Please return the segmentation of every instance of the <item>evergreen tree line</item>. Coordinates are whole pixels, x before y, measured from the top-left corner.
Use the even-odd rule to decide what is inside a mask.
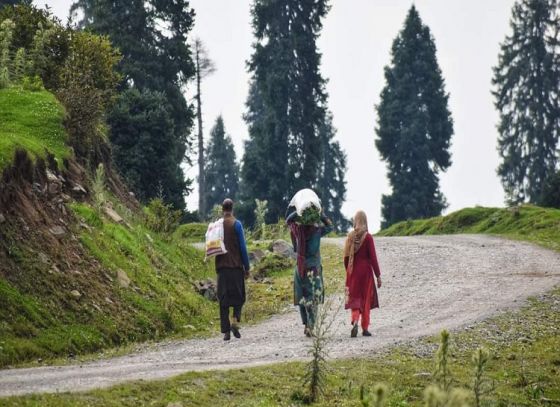
[[[185,179],[181,165],[190,165],[194,144],[192,130],[196,112],[183,95],[187,84],[194,80],[197,86],[195,99],[198,126],[199,204],[201,218],[205,218],[215,204],[227,195],[240,201],[238,212],[248,224],[252,223],[256,199],[268,201],[267,222],[274,222],[281,218],[289,198],[300,188],[310,187],[318,191],[324,206],[341,230],[349,226],[340,211],[346,192],[346,157],[335,137],[324,79],[320,73],[321,56],[316,43],[329,8],[328,0],[254,0],[251,10],[254,37],[253,52],[248,64],[251,80],[244,118],[250,131],[242,160],[237,162],[234,149],[221,117],[215,121],[208,146],[204,146],[200,83],[214,68],[201,42],[188,43],[195,15],[187,0],[114,2],[107,0],[75,0],[72,11],[78,26],[108,37],[123,55],[117,69],[121,75],[116,101],[108,106],[107,118],[115,162],[142,202],[158,196],[182,210],[192,181]],[[493,92],[500,115],[498,148],[502,160],[498,170],[510,205],[526,202],[559,207],[558,141],[560,131],[559,4],[557,0],[518,0],[512,10],[511,33],[502,44],[498,64],[494,69]],[[399,221],[439,215],[448,204],[439,186],[439,175],[451,166],[450,144],[454,130],[442,73],[437,61],[435,41],[413,5],[391,49],[391,62],[385,69],[386,83],[377,106],[376,146],[388,169],[391,193],[382,197],[383,227]],[[50,79],[48,70],[43,76],[47,87]]]
[[[498,146],[501,162],[498,170],[509,204],[529,203],[560,207],[559,139],[560,135],[560,41],[559,0],[518,0],[513,7],[511,22],[511,33],[502,44],[498,64],[494,69],[493,93],[500,116]],[[376,146],[387,167],[392,193],[382,197],[382,227],[404,220],[438,216],[447,205],[439,186],[439,174],[451,166],[450,146],[453,133],[453,122],[448,106],[448,99],[442,74],[437,62],[435,43],[429,29],[422,21],[416,9],[412,6],[401,31],[393,42],[390,65],[385,68],[386,83],[377,106]]]
[[[316,44],[328,8],[327,1],[267,1],[255,0],[252,8],[253,28],[257,39],[249,66],[252,78],[245,119],[249,127],[249,138],[240,166],[236,160],[231,139],[226,135],[223,119],[218,117],[206,149],[203,135],[201,81],[215,69],[201,41],[197,39],[189,46],[188,35],[194,23],[194,12],[185,0],[113,2],[108,0],[75,0],[71,10],[78,26],[108,36],[123,56],[119,69],[123,76],[117,101],[107,114],[115,163],[142,202],[158,196],[184,210],[184,196],[189,192],[190,180],[184,180],[181,163],[191,164],[189,157],[194,143],[191,131],[195,115],[198,129],[199,201],[199,215],[203,220],[209,215],[213,206],[229,196],[240,201],[239,212],[248,225],[252,223],[255,199],[267,200],[270,206],[267,221],[275,222],[282,217],[290,197],[300,188],[312,188],[318,191],[326,209],[342,229],[349,225],[340,210],[346,193],[345,173],[346,157],[339,144],[334,141],[335,131],[327,105],[325,82],[320,73],[320,56]],[[196,83],[196,112],[180,92],[191,79]],[[168,36],[158,28],[163,26],[172,33]]]

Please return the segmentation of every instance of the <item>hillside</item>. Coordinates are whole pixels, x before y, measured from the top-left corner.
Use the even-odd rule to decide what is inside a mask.
[[[526,240],[556,250],[560,250],[560,210],[526,205],[518,207],[505,209],[501,208],[487,208],[479,207],[463,209],[445,216],[426,219],[401,222],[379,232],[376,236],[401,236],[424,235],[468,233],[493,234],[519,240]]]
[[[172,335],[191,336],[214,330],[212,320],[218,315],[215,305],[193,291],[192,281],[213,275],[213,270],[202,261],[202,256],[184,240],[148,230],[143,221],[143,213],[130,204],[118,200],[116,196],[128,195],[127,191],[104,190],[102,203],[93,195],[91,177],[73,158],[65,144],[66,136],[63,126],[64,111],[53,95],[45,91],[33,93],[11,88],[0,91],[0,156],[3,175],[0,185],[0,367],[45,358],[66,357],[142,340],[158,339]]]

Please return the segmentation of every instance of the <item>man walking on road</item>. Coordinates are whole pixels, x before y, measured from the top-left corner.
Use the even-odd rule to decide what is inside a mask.
[[[241,337],[239,329],[242,307],[246,299],[245,284],[245,280],[249,275],[250,266],[246,246],[242,224],[233,215],[233,201],[230,199],[225,199],[222,204],[223,216],[224,238],[224,245],[228,253],[216,256],[215,260],[215,264],[217,275],[217,287],[220,310],[221,331],[224,335],[224,340],[230,340],[232,332],[237,339]],[[230,307],[233,307],[233,317],[230,322]]]

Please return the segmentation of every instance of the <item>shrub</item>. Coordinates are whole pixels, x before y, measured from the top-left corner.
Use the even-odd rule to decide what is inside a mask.
[[[92,185],[93,198],[94,202],[94,206],[99,210],[105,205],[107,201],[106,194],[106,179],[104,165],[100,163],[96,170]]]
[[[31,77],[25,76],[22,81],[22,85],[23,89],[29,91],[33,92],[37,92],[43,90],[44,88],[43,83],[40,77],[38,76]]]
[[[7,19],[0,23],[0,89],[8,87],[10,84],[10,76],[9,72],[10,60],[10,47],[12,43],[13,32],[15,25],[11,20]]]
[[[256,239],[266,239],[266,224],[265,220],[268,212],[268,200],[263,200],[255,199],[256,206],[254,211],[255,221],[253,232],[253,237]]]
[[[66,126],[70,136],[70,142],[78,156],[95,164],[95,158],[102,155],[100,151],[102,145],[105,141],[103,119],[106,108],[112,97],[120,76],[113,70],[120,58],[118,52],[112,48],[109,39],[86,32],[77,32],[72,34],[71,39],[70,55],[66,60],[61,75],[61,86],[56,93],[66,108],[67,112]]]
[[[145,211],[145,220],[146,226],[154,232],[163,233],[171,233],[178,227],[182,214],[181,210],[173,210],[171,205],[165,204],[161,198],[157,198],[150,201]]]

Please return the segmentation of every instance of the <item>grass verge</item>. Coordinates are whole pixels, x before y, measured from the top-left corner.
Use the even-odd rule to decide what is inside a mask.
[[[402,236],[468,233],[497,235],[513,239],[532,242],[548,248],[560,251],[560,209],[544,208],[528,205],[518,207],[505,209],[501,208],[486,208],[482,207],[468,208],[443,216],[428,219],[407,221],[401,222],[379,232],[376,236]]]

